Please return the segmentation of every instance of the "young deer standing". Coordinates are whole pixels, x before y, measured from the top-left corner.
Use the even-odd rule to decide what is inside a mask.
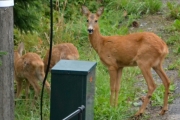
[[[108,69],[110,77],[110,85],[111,91],[110,104],[114,106],[117,106],[118,98],[118,94],[120,87],[120,81],[122,73],[123,68],[129,66],[138,66],[142,72],[143,75],[146,81],[148,88],[148,92],[146,96],[142,105],[139,110],[134,116],[138,116],[142,115],[146,107],[149,102],[153,92],[156,88],[156,84],[154,83],[153,78],[151,72],[151,68],[153,68],[162,80],[163,83],[165,88],[164,100],[164,104],[162,110],[159,114],[164,114],[168,109],[168,98],[170,82],[164,71],[162,67],[162,63],[165,57],[168,53],[168,48],[164,41],[159,37],[153,33],[148,32],[136,33],[123,36],[102,36],[100,32],[98,24],[98,20],[101,15],[102,14],[104,9],[103,7],[99,8],[97,12],[94,14],[89,11],[87,7],[83,6],[82,5],[82,10],[83,14],[87,17],[87,22],[90,42],[95,50],[99,56],[102,62]]]
[[[44,72],[44,64],[41,58],[35,53],[30,53],[30,52],[22,56],[22,52],[24,48],[24,44],[22,43],[21,42],[18,46],[18,50],[16,51],[14,51],[14,65],[15,79],[17,83],[17,91],[16,98],[19,97],[20,93],[22,89],[22,85],[24,78],[26,81],[26,91],[25,89],[26,94],[26,98],[28,98],[28,95],[29,85],[32,85],[35,91],[35,97],[38,97],[38,95],[41,89],[39,85],[38,84],[38,80],[43,81],[45,75]],[[49,93],[50,93],[50,85],[46,80],[46,87]]]
[[[60,59],[75,60],[79,59],[79,54],[77,48],[71,43],[62,43],[60,44],[54,45],[52,49],[52,53],[50,65],[50,69],[48,70],[52,70],[51,69]],[[48,62],[49,54],[49,49],[46,53],[46,54],[44,58],[44,66],[45,64],[44,71],[46,72]]]

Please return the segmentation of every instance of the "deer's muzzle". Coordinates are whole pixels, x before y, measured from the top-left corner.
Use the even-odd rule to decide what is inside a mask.
[[[93,29],[88,29],[89,34],[92,34],[93,33]]]

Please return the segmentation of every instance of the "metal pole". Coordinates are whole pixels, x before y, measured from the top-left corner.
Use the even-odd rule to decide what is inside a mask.
[[[63,119],[64,120],[69,120],[78,114],[78,120],[82,120],[82,112],[84,111],[85,107],[83,104],[82,106],[77,108],[79,109],[75,111]]]

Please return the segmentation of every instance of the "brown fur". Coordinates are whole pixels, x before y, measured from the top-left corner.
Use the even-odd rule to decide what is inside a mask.
[[[135,115],[136,116],[137,116],[141,115],[144,111],[146,107],[149,102],[149,96],[152,96],[152,94],[156,87],[151,72],[151,68],[153,68],[160,77],[162,80],[165,87],[164,105],[160,114],[164,114],[167,109],[168,111],[168,94],[169,90],[170,82],[164,71],[162,67],[162,63],[165,57],[168,53],[168,48],[165,42],[159,37],[155,34],[150,32],[135,33],[127,35],[121,36],[102,36],[99,31],[99,27],[97,21],[103,12],[104,8],[103,7],[99,8],[97,12],[94,14],[89,11],[87,7],[83,6],[82,5],[82,10],[84,15],[86,15],[88,22],[89,40],[95,50],[98,54],[102,62],[108,69],[110,76],[110,82],[111,94],[110,101],[111,105],[116,106],[117,106],[118,98],[118,93],[120,89],[120,81],[122,73],[123,68],[129,66],[137,66],[140,68],[145,79],[148,87],[148,91],[147,95],[144,99],[143,105],[141,106],[139,110]]]
[[[77,48],[71,43],[63,43],[55,45],[54,45],[52,49],[52,53],[50,65],[50,71],[51,69],[60,59],[75,60],[79,59],[79,54]],[[49,54],[49,49],[46,53],[46,56],[44,58],[44,66],[45,64],[44,71],[46,72],[48,62]]]
[[[14,51],[14,63],[15,79],[17,83],[17,91],[16,98],[19,97],[20,93],[22,89],[22,85],[24,78],[26,81],[26,99],[28,96],[29,85],[32,85],[35,91],[35,97],[37,97],[41,89],[39,85],[38,84],[38,80],[43,81],[45,75],[44,74],[44,64],[42,60],[39,56],[38,54],[30,52],[22,56],[22,52],[24,48],[24,46],[22,42],[20,45],[19,43],[18,50],[16,51]],[[50,93],[50,85],[46,80],[46,87],[49,93]]]

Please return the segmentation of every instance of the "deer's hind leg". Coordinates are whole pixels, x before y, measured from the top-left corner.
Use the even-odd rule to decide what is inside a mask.
[[[168,109],[168,95],[170,92],[169,91],[170,81],[164,71],[161,64],[160,64],[157,66],[152,68],[154,69],[161,79],[163,83],[165,88],[164,99],[164,104],[161,112],[160,113],[162,116]]]
[[[16,98],[18,98],[22,90],[22,81],[23,83],[22,79],[21,79],[17,77],[16,76],[17,88]]]
[[[26,82],[25,89],[26,99],[28,99],[29,94],[30,84],[27,79]]]
[[[143,114],[145,109],[146,109],[147,104],[148,104],[153,93],[156,88],[156,84],[154,82],[151,72],[151,66],[147,64],[143,64],[147,62],[142,62],[142,63],[141,65],[140,61],[138,65],[141,70],[147,84],[148,88],[148,92],[146,96],[145,98],[144,96],[144,100],[142,105],[139,110],[135,115],[135,116],[139,116]]]
[[[29,76],[28,79],[29,82],[33,87],[35,91],[35,96],[34,97],[35,99],[38,98],[40,91],[41,90],[39,84],[38,85],[38,80],[36,78],[32,77]]]

